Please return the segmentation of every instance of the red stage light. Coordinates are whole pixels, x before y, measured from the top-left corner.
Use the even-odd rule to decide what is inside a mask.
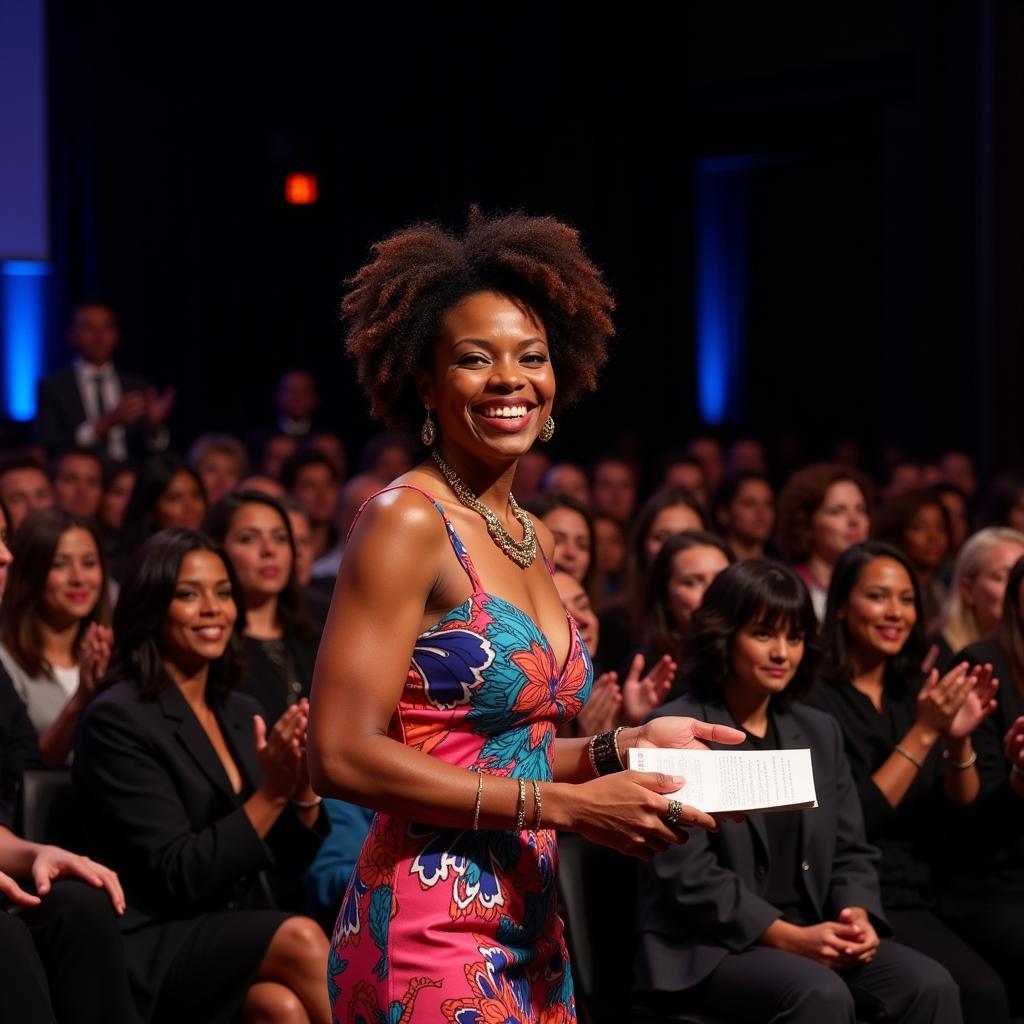
[[[318,193],[318,183],[316,175],[304,173],[291,173],[286,176],[285,183],[285,198],[287,203],[293,205],[311,205],[317,203]]]

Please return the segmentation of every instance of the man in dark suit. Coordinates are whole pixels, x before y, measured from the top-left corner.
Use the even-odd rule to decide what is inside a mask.
[[[120,337],[113,309],[101,301],[82,302],[74,309],[66,340],[76,353],[70,367],[40,381],[37,396],[36,440],[52,457],[72,447],[87,448],[116,461],[144,458],[148,453],[164,450],[170,441],[166,425],[175,397],[174,388],[169,388],[161,394],[139,375],[116,368],[111,360]]]
[[[846,760],[839,727],[832,717],[798,703],[771,712],[779,749],[810,748],[819,807],[775,814],[793,814],[791,860],[773,864],[773,837],[779,834],[764,814],[751,814],[741,823],[726,823],[717,835],[693,829],[686,843],[657,854],[641,874],[637,912],[640,931],[636,983],[661,1007],[709,1012],[735,1022],[776,1021],[841,1024],[857,1017],[929,1024],[961,1020],[957,987],[945,969],[922,954],[883,937],[891,934],[880,901],[876,850],[867,843],[858,795]],[[665,704],[654,715],[683,715],[734,727],[732,715],[722,700],[702,701],[688,695]],[[836,937],[858,921],[861,934],[872,936],[875,949],[847,960],[834,948]],[[773,886],[791,896],[790,904],[772,902]],[[842,938],[837,946],[858,946],[852,939]],[[777,942],[778,932],[785,932],[792,941]]]

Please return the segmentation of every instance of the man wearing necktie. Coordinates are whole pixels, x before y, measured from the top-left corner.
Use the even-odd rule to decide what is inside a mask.
[[[39,381],[36,426],[36,439],[51,456],[74,446],[92,449],[102,456],[117,461],[144,459],[147,454],[165,449],[170,441],[166,423],[174,402],[174,388],[168,388],[161,394],[139,375],[116,368],[111,359],[120,338],[113,310],[102,302],[86,302],[75,307],[67,336],[69,345],[77,352],[71,367]]]

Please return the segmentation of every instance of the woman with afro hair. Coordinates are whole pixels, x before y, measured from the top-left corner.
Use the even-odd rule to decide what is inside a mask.
[[[337,1020],[463,1021],[489,1019],[554,1022],[575,1020],[573,989],[555,903],[556,829],[566,829],[644,859],[684,838],[683,826],[715,827],[714,819],[671,798],[678,780],[623,771],[624,752],[634,745],[679,746],[743,739],[735,731],[675,717],[590,738],[555,739],[557,726],[580,711],[589,694],[593,670],[575,624],[564,610],[550,577],[551,533],[517,506],[510,489],[519,457],[553,434],[557,376],[559,409],[595,384],[611,333],[612,297],[572,229],[554,219],[517,214],[486,219],[474,211],[461,237],[428,223],[404,230],[375,245],[371,260],[353,277],[343,304],[348,340],[373,412],[391,425],[416,427],[432,455],[366,502],[350,533],[315,672],[310,729],[310,769],[317,792],[372,807],[377,811],[348,888],[333,936],[327,983]]]

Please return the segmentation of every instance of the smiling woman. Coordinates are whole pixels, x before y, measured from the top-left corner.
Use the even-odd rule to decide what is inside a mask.
[[[632,745],[699,745],[701,737],[740,738],[680,718],[585,739],[555,739],[558,726],[578,713],[591,691],[592,668],[585,648],[550,579],[551,532],[521,510],[510,493],[518,459],[554,431],[552,411],[594,384],[611,330],[611,297],[572,229],[551,219],[516,215],[488,220],[475,214],[461,238],[430,224],[413,227],[381,242],[354,280],[342,307],[350,322],[349,344],[376,415],[418,428],[434,455],[366,503],[350,534],[315,672],[309,767],[318,790],[377,810],[338,918],[327,972],[336,1019],[400,1017],[405,1021],[570,1021],[576,1009],[555,898],[556,828],[563,827],[642,858],[680,839],[682,823],[713,827],[713,819],[662,795],[677,787],[672,780],[622,771],[621,753]]]

